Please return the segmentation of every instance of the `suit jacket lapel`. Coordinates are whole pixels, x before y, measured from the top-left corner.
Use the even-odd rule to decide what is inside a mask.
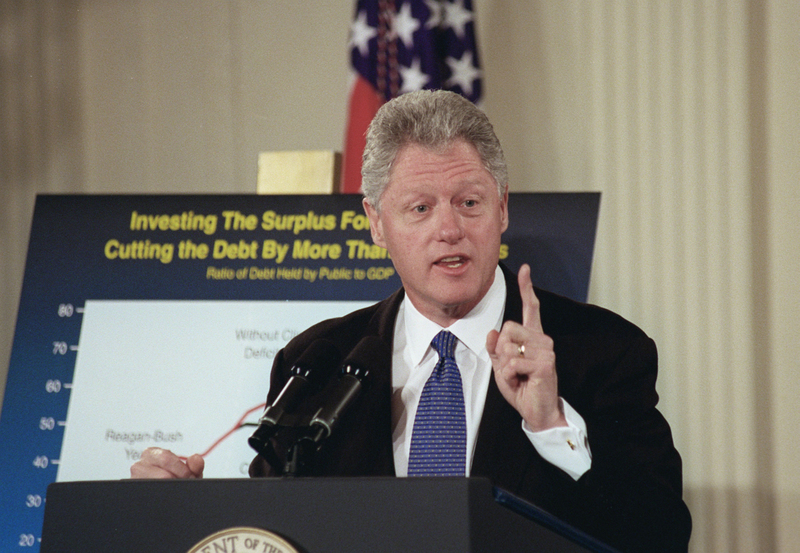
[[[360,474],[395,476],[392,437],[392,422],[391,409],[392,381],[391,372],[394,329],[397,314],[405,292],[401,289],[381,303],[368,324],[365,335],[375,334],[388,346],[387,353],[380,366],[376,367],[372,384],[366,391],[364,397],[364,409],[356,409],[362,418],[358,425],[361,429],[350,443],[353,447],[353,455],[346,455],[353,467],[353,473]],[[376,448],[375,440],[380,440]],[[348,472],[349,468],[341,467]]]

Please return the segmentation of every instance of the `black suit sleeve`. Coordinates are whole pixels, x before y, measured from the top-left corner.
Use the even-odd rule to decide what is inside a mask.
[[[682,499],[681,459],[674,447],[668,424],[656,408],[658,397],[655,390],[656,368],[656,350],[653,342],[642,335],[628,342],[617,358],[607,358],[605,367],[597,366],[593,374],[586,374],[585,391],[570,402],[579,412],[584,412],[592,455],[592,468],[577,482],[565,482],[560,493],[550,493],[554,509],[567,511],[577,525],[624,551],[687,551],[692,519]]]

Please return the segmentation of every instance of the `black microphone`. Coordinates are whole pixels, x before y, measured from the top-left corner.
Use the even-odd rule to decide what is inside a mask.
[[[311,427],[316,430],[313,441],[318,443],[330,436],[341,417],[357,397],[369,381],[370,372],[381,363],[385,363],[390,357],[388,346],[376,336],[366,336],[361,340],[344,361],[338,381],[333,391],[325,403],[316,413],[310,423]]]
[[[323,381],[323,377],[339,364],[341,357],[339,350],[331,340],[323,339],[318,339],[311,344],[300,356],[290,370],[291,376],[276,399],[267,407],[259,420],[258,427],[248,440],[249,445],[260,454],[264,453],[268,446],[270,437],[275,433],[280,422],[286,412],[292,410],[311,388]]]

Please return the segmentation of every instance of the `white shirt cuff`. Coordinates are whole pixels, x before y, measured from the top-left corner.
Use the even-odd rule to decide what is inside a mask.
[[[522,428],[534,447],[542,458],[567,473],[576,481],[591,468],[592,459],[584,419],[561,397],[560,400],[568,426],[552,428],[547,430],[536,432],[529,430],[524,420],[522,422]]]

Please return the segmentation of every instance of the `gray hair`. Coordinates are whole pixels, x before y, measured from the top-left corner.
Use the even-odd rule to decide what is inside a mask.
[[[380,210],[380,199],[389,182],[393,163],[399,151],[408,144],[417,144],[440,152],[458,139],[463,139],[475,147],[484,166],[496,182],[499,195],[503,197],[508,187],[508,174],[502,148],[486,115],[469,100],[453,92],[421,90],[405,94],[390,101],[381,107],[368,128],[362,163],[362,192],[368,201],[376,210]]]

